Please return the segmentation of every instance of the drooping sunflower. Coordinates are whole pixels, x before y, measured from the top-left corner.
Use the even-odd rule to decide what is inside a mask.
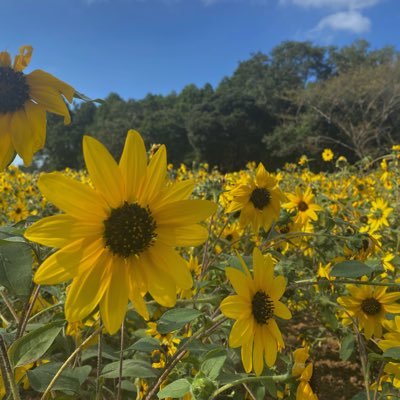
[[[226,274],[237,294],[227,297],[221,302],[220,309],[225,316],[236,320],[232,328],[229,338],[229,345],[234,348],[241,346],[241,356],[244,368],[247,373],[254,369],[257,376],[261,374],[265,362],[271,368],[276,360],[277,352],[284,347],[284,342],[275,318],[291,319],[291,313],[284,303],[279,300],[282,296],[286,288],[286,279],[282,276],[274,277],[274,261],[270,254],[263,256],[258,248],[254,248],[253,255],[253,277],[242,259],[241,260],[243,271],[230,267],[226,268]]]
[[[251,225],[256,233],[262,226],[266,231],[270,228],[274,220],[278,219],[280,211],[280,204],[283,199],[283,195],[278,186],[277,180],[268,173],[261,162],[256,169],[254,178],[249,178],[245,184],[241,183],[229,191],[228,195],[232,196],[232,200],[225,212],[230,213],[241,210],[239,222],[242,226]]]
[[[16,152],[22,158],[26,166],[30,164],[34,153],[44,147],[46,132],[46,111],[62,115],[66,124],[70,122],[70,115],[63,96],[71,103],[75,92],[74,88],[50,74],[40,70],[35,70],[26,75],[22,72],[29,64],[33,50],[31,46],[22,46],[13,63],[8,52],[0,52],[0,172],[12,162]]]
[[[100,313],[106,328],[111,334],[117,331],[123,320],[129,298],[139,313],[148,319],[148,312],[142,296],[148,292],[161,305],[171,307],[175,305],[177,289],[191,289],[192,277],[184,259],[175,251],[175,246],[195,246],[204,242],[207,236],[207,229],[197,224],[215,212],[216,204],[209,201],[187,199],[195,186],[192,181],[183,181],[167,185],[166,174],[166,148],[162,145],[148,163],[144,142],[138,132],[129,130],[119,164],[117,164],[105,147],[93,138],[85,136],[83,142],[84,158],[94,189],[60,173],[45,174],[40,177],[38,185],[43,195],[65,214],[45,218],[28,228],[25,235],[29,240],[60,249],[48,258],[37,271],[34,277],[35,283],[50,285],[73,279],[66,298],[65,311],[68,322],[82,320],[100,304]]]
[[[307,364],[306,362],[309,357],[309,353],[307,348],[300,348],[293,351],[294,360],[294,364],[292,370],[292,375],[297,378],[298,378],[299,382],[296,393],[296,400],[318,400],[318,396],[314,392],[310,384],[313,372],[313,365],[311,362]]]
[[[388,287],[382,286],[378,286],[362,285],[358,286],[354,285],[345,285],[351,296],[338,297],[337,302],[346,309],[347,314],[343,315],[343,322],[346,326],[351,323],[351,318],[356,319],[360,330],[364,330],[365,338],[369,339],[373,336],[379,339],[382,335],[382,324],[387,322],[387,313],[395,314],[400,313],[400,304],[395,302],[400,298],[400,292],[396,292],[386,293]]]
[[[314,202],[314,195],[309,187],[303,193],[300,187],[296,187],[295,194],[287,193],[286,195],[290,201],[282,205],[282,206],[290,211],[296,211],[296,215],[294,221],[304,225],[310,220],[316,221],[318,218],[316,211],[323,211],[323,208]]]

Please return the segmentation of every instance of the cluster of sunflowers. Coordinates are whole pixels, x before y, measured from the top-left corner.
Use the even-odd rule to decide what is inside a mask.
[[[400,282],[398,278],[400,237],[399,224],[400,146],[393,146],[392,153],[377,160],[365,160],[354,167],[327,148],[321,157],[332,166],[333,173],[311,172],[312,161],[305,156],[272,174],[261,164],[249,163],[244,171],[223,174],[205,164],[192,167],[167,165],[166,146],[154,146],[148,153],[139,132],[129,130],[119,163],[98,140],[86,135],[82,145],[87,170],[26,174],[9,165],[17,152],[27,166],[45,142],[45,111],[58,113],[70,122],[63,96],[70,102],[76,92],[72,87],[40,70],[24,75],[33,50],[25,45],[12,63],[8,52],[0,53],[0,198],[0,372],[0,397],[21,398],[90,399],[258,399],[273,398],[302,400],[399,398],[400,381]],[[317,372],[328,347],[352,372],[342,397],[324,388],[324,376]]]

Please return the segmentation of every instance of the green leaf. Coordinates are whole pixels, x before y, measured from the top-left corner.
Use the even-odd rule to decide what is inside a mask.
[[[185,308],[179,308],[175,309],[169,310],[162,315],[158,322],[157,327],[157,331],[162,334],[165,334],[179,329],[183,327],[186,323],[190,322],[195,319],[203,313],[195,309]]]
[[[393,347],[391,348],[390,348],[383,353],[383,357],[388,358],[392,359],[390,360],[400,361],[400,347]]]
[[[14,368],[20,366],[36,361],[42,357],[52,344],[64,325],[66,321],[55,321],[30,332],[21,338],[15,341],[9,348],[8,353],[10,361]]]
[[[122,377],[150,378],[154,378],[158,376],[158,372],[155,368],[154,370],[149,363],[142,360],[135,359],[131,360],[124,360],[123,365],[122,373]],[[102,371],[102,377],[107,378],[119,378],[119,360],[106,365],[105,366]]]
[[[333,266],[331,270],[330,275],[336,277],[357,278],[365,275],[370,276],[373,271],[371,267],[359,261],[355,260],[348,260],[350,261],[345,261],[338,263]]]
[[[160,348],[160,342],[156,339],[152,337],[144,337],[146,338],[141,338],[138,340],[132,345],[125,350],[134,350],[143,352],[148,353],[150,353],[155,350]]]
[[[351,356],[354,350],[354,336],[351,332],[342,340],[340,350],[340,358],[345,361],[347,361]]]
[[[19,296],[29,296],[31,290],[32,280],[32,249],[24,242],[16,242],[3,240],[0,246],[0,284],[7,288],[12,295]]]
[[[200,369],[210,380],[215,381],[218,377],[224,364],[227,357],[226,353],[224,349],[216,349],[211,351],[205,356],[205,360],[202,364]]]
[[[178,398],[182,397],[183,396],[190,391],[191,386],[190,382],[186,379],[179,379],[164,387],[157,395],[159,399],[163,399],[167,397]]]
[[[79,92],[75,90],[74,97],[84,101],[87,102],[95,102],[100,104],[104,104],[106,102],[102,99],[94,99],[94,100],[90,98],[84,94]]]
[[[81,386],[90,374],[92,367],[87,365],[80,367],[66,369],[60,376],[53,387],[53,390],[61,391],[69,393],[79,394]],[[27,373],[30,384],[35,391],[43,393],[44,392],[56,373],[62,365],[61,361],[60,363],[50,363],[42,365]]]

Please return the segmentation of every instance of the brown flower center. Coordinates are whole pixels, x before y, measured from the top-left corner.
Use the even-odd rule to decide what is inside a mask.
[[[274,313],[274,304],[270,297],[263,291],[259,290],[253,297],[252,302],[252,312],[254,317],[258,324],[266,324],[269,319],[273,317]]]
[[[135,203],[129,205],[126,201],[123,206],[112,210],[108,219],[104,221],[105,230],[103,236],[105,242],[105,246],[109,248],[113,254],[123,258],[127,258],[133,255],[137,255],[143,252],[153,244],[157,236],[156,231],[156,224],[148,207],[144,208]]]
[[[9,67],[0,67],[0,114],[11,113],[22,109],[26,101],[29,100],[29,87],[24,74]]]
[[[255,189],[254,189],[250,197],[250,201],[253,203],[254,207],[260,210],[262,210],[267,206],[270,204],[271,199],[271,195],[269,191],[267,189],[263,188],[257,188]]]
[[[304,212],[308,210],[308,208],[309,208],[307,203],[303,201],[301,201],[298,203],[298,207],[299,211]]]
[[[377,299],[373,298],[368,298],[364,300],[363,300],[361,304],[361,308],[367,315],[371,315],[371,316],[379,314],[382,309],[382,305],[381,304]]]

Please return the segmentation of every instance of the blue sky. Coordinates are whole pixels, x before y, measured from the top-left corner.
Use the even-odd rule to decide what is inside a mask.
[[[251,53],[259,51],[268,53],[273,47],[285,40],[311,40],[316,43],[342,46],[360,38],[366,38],[376,49],[388,44],[399,48],[400,28],[400,0],[1,0],[2,32],[0,39],[0,48],[15,53],[21,44],[30,44],[34,46],[34,53],[28,73],[31,69],[41,68],[72,84],[76,89],[92,98],[104,97],[113,90],[125,98],[140,99],[148,93],[166,94],[174,90],[179,91],[187,84],[194,83],[201,86],[208,82],[215,85],[225,76],[232,74],[240,61],[249,58]]]

